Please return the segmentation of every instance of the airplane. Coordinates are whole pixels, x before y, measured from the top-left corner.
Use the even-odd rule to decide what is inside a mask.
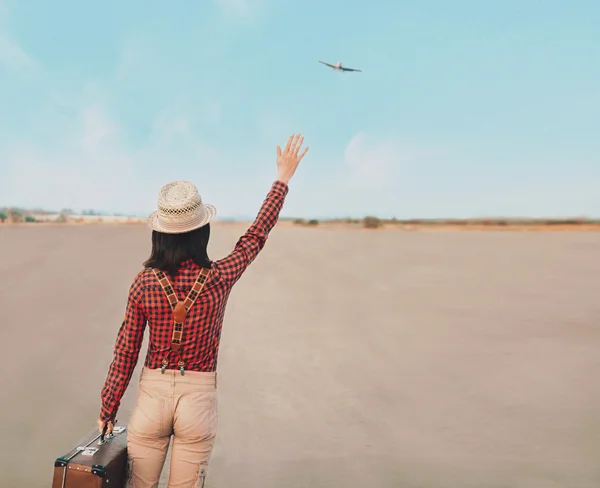
[[[360,71],[362,70],[343,67],[342,63],[340,62],[334,65],[322,61],[318,61],[321,63],[337,71],[350,72],[362,72]]]

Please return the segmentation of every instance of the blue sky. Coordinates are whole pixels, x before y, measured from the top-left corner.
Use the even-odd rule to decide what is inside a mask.
[[[303,132],[311,148],[293,181],[282,215],[311,217],[376,215],[402,218],[428,217],[600,215],[600,3],[596,0],[410,1],[220,0],[165,2],[142,0],[90,2],[76,1],[0,0],[0,204],[100,210],[147,214],[153,209],[159,187],[172,180],[189,179],[197,185],[204,200],[217,206],[219,217],[253,217],[275,176],[275,144],[284,144],[291,131]],[[318,63],[320,59],[362,69],[362,73],[336,73]]]

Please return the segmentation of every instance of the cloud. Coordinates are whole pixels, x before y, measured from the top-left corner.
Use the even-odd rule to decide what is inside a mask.
[[[396,159],[393,146],[389,143],[383,142],[375,143],[369,140],[367,136],[363,133],[359,133],[352,138],[345,149],[344,156],[344,160],[350,171],[349,176],[349,182],[352,184],[365,187],[379,187],[386,186],[390,179],[389,177]]]
[[[347,170],[346,181],[349,186],[367,189],[378,189],[387,188],[394,185],[408,164],[415,160],[416,153],[405,148],[397,141],[390,137],[388,138],[375,137],[364,132],[360,132],[351,138],[344,151],[344,163]]]
[[[135,161],[131,154],[124,150],[118,136],[118,128],[99,107],[85,107],[77,113],[77,122],[64,131],[62,138],[49,147],[42,147],[30,141],[20,142],[7,149],[0,157],[8,164],[8,168],[3,203],[31,207],[48,207],[51,203],[54,209],[67,208],[83,209],[87,208],[110,209],[118,210],[119,204],[135,205],[136,193],[131,191],[135,180]]]
[[[4,67],[25,77],[33,76],[40,68],[39,63],[18,44],[10,35],[6,27],[9,17],[10,12],[7,4],[0,0],[0,67]]]
[[[219,216],[236,215],[243,209],[256,207],[256,194],[265,189],[264,180],[258,181],[264,165],[264,155],[254,148],[244,148],[244,157],[240,159],[239,148],[217,147],[199,135],[194,129],[193,121],[179,105],[175,104],[166,107],[155,114],[149,135],[139,140],[128,137],[127,127],[120,125],[102,102],[94,103],[85,95],[82,102],[65,101],[48,118],[37,120],[34,125],[40,130],[51,134],[47,141],[27,135],[24,140],[8,142],[0,147],[0,158],[3,168],[3,176],[0,180],[0,205],[53,209],[70,208],[75,210],[92,209],[110,212],[125,212],[145,215],[153,209],[158,189],[169,181],[183,179],[196,182],[204,200],[217,205]],[[232,175],[231,168],[241,161],[245,167]],[[69,107],[69,119],[65,118],[63,106]],[[275,176],[275,162],[269,171]],[[218,108],[217,101],[207,104]]]
[[[311,218],[346,217],[363,217],[367,215],[378,215],[385,216],[399,207],[410,192],[414,191],[416,170],[431,159],[431,155],[404,141],[394,134],[377,134],[365,132],[359,132],[349,139],[345,146],[321,145],[318,140],[310,143],[311,149],[294,179],[294,191],[290,193],[283,213],[287,216]],[[280,134],[277,138],[285,140],[286,134]],[[307,134],[308,140],[312,142],[312,138]]]
[[[175,108],[174,107],[170,107],[157,115],[154,121],[152,128],[151,138],[166,143],[172,142],[179,137],[187,137],[191,135],[191,121],[189,117]]]
[[[39,63],[34,59],[15,43],[10,40],[0,32],[0,64],[12,71],[16,72],[23,76],[33,76],[39,69]]]
[[[82,147],[87,153],[92,154],[96,151],[101,151],[105,143],[110,137],[115,135],[116,128],[111,122],[107,120],[106,115],[97,107],[88,107],[82,111],[81,115],[82,119],[82,134],[81,139]]]

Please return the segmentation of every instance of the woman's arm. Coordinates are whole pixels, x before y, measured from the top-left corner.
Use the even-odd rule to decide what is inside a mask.
[[[277,145],[277,153],[278,178],[272,185],[255,220],[248,230],[238,241],[232,253],[216,263],[223,279],[232,285],[237,281],[263,248],[271,230],[277,222],[288,190],[288,183],[295,172],[300,161],[308,150],[307,146],[301,154],[298,154],[304,139],[301,135],[291,135],[283,152]]]
[[[113,423],[123,395],[129,383],[137,362],[147,319],[139,301],[142,295],[142,271],[137,276],[130,288],[125,316],[118,334],[114,350],[114,358],[110,366],[104,386],[101,393],[102,406],[98,423]]]
[[[216,263],[223,279],[232,285],[240,278],[242,274],[253,261],[264,246],[268,237],[269,233],[276,223],[288,191],[288,187],[286,183],[278,180],[273,183],[268,193],[256,218],[245,234],[238,240],[232,252],[226,257],[220,260]]]

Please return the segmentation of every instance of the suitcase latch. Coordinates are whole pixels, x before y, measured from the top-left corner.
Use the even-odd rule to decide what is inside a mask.
[[[92,456],[100,449],[92,447],[87,447],[79,446],[77,449],[80,451],[81,455],[86,456]]]

